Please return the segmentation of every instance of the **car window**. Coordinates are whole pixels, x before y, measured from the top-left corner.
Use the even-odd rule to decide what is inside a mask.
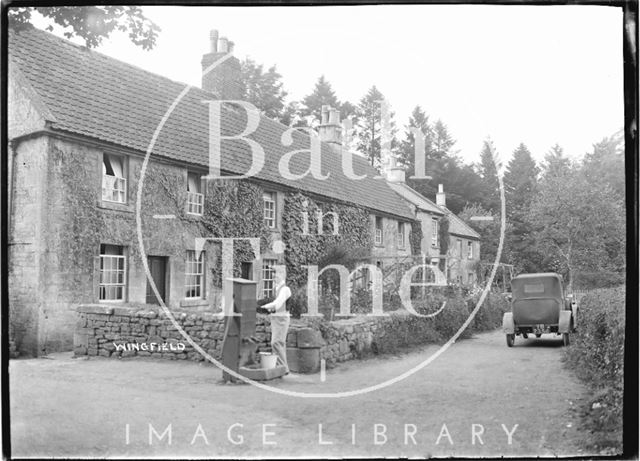
[[[545,289],[544,288],[544,284],[540,283],[541,284],[525,284],[524,287],[524,293],[529,294],[544,293]]]

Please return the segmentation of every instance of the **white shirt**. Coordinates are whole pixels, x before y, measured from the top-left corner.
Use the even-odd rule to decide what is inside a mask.
[[[268,309],[272,309],[277,312],[283,312],[285,311],[284,307],[286,302],[292,295],[290,288],[286,286],[284,282],[281,282],[276,288],[276,296],[275,300],[262,306],[263,308]]]

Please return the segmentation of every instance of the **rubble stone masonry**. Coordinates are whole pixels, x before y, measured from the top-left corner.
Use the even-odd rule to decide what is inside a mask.
[[[74,337],[74,356],[132,357],[141,356],[174,360],[187,360],[202,361],[206,359],[190,345],[161,310],[146,308],[117,307],[100,304],[80,305],[77,310],[78,316]],[[287,340],[290,356],[294,349],[319,349],[319,359],[324,359],[329,368],[339,362],[361,358],[383,350],[380,343],[387,336],[404,336],[405,329],[412,316],[404,312],[395,312],[386,317],[360,316],[344,320],[329,322],[293,318]],[[224,319],[212,313],[195,312],[191,313],[173,312],[175,319],[197,344],[216,359],[220,359],[224,334]],[[258,341],[258,350],[265,350],[269,348],[271,334],[269,317],[258,313],[255,337]],[[116,344],[145,344],[147,349],[151,343],[158,345],[167,344],[166,351],[157,346],[152,350],[122,350]],[[412,339],[413,344],[433,341],[432,336]]]

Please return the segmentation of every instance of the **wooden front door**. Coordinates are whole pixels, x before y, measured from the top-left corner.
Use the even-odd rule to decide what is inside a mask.
[[[148,256],[148,264],[151,276],[163,301],[166,303],[166,275],[167,257],[152,256]],[[147,279],[146,302],[148,304],[160,304]]]

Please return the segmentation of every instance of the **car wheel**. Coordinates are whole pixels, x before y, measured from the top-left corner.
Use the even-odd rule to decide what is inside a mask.
[[[534,335],[537,337],[535,338],[539,338],[542,336],[540,335],[542,334],[538,333]]]
[[[524,339],[528,339],[528,334],[526,333],[522,333],[522,335]]]
[[[570,344],[570,342],[569,333],[563,333],[563,342],[564,346],[569,346]]]
[[[513,347],[514,343],[515,334],[507,334],[506,337],[507,346],[509,347]]]

